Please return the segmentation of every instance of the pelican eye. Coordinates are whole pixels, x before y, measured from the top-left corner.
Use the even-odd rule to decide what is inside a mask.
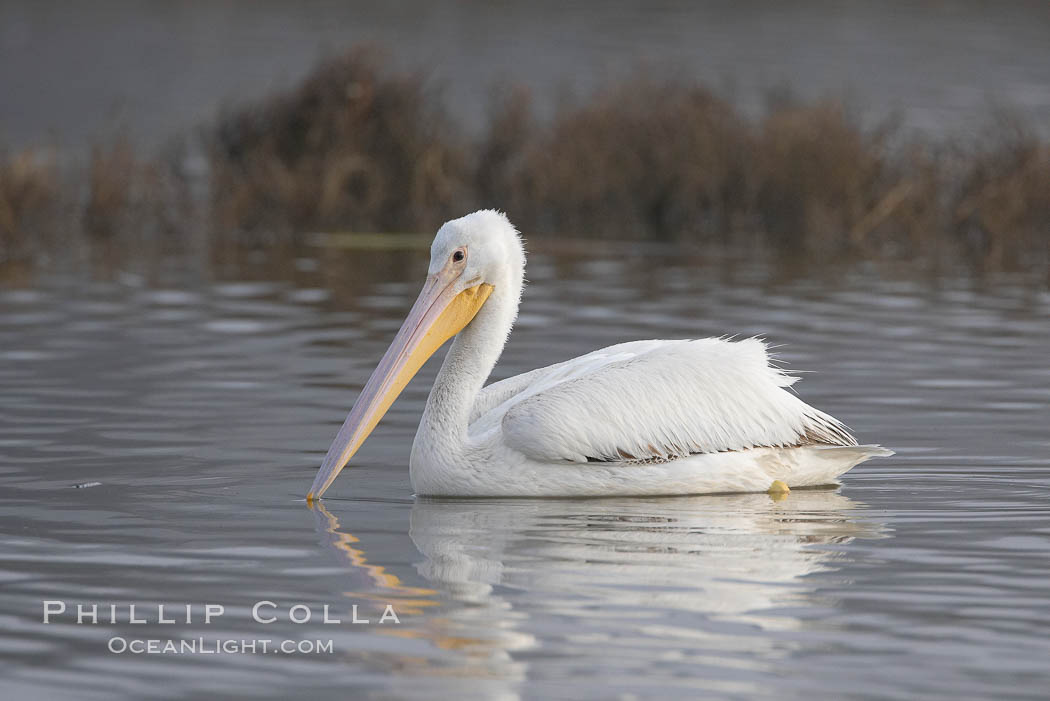
[[[462,262],[465,258],[465,252],[461,250],[456,250],[453,254],[452,258],[453,262]]]

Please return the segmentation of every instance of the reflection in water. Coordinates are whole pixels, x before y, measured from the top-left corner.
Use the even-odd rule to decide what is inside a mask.
[[[853,538],[882,536],[882,525],[859,519],[861,505],[833,491],[797,490],[780,502],[765,494],[632,500],[489,502],[418,500],[412,510],[411,538],[426,559],[418,567],[420,574],[459,601],[483,605],[500,598],[493,591],[500,586],[555,596],[588,597],[606,605],[660,607],[737,617],[792,601],[801,594],[781,586],[803,576],[834,567],[835,552],[808,545],[850,542]]]
[[[381,629],[380,634],[430,642],[437,650],[450,652],[455,658],[455,664],[437,666],[428,657],[417,654],[406,654],[386,662],[391,671],[470,677],[498,676],[503,681],[522,680],[524,667],[510,659],[508,651],[532,645],[531,637],[513,633],[503,635],[498,624],[487,630],[494,623],[477,616],[465,615],[475,625],[467,625],[463,614],[449,619],[443,610],[428,616],[428,610],[441,603],[432,597],[440,593],[432,589],[404,585],[398,577],[381,566],[370,562],[357,537],[341,529],[339,519],[330,513],[322,502],[314,502],[309,506],[316,516],[316,528],[324,544],[355,573],[364,572],[375,587],[367,591],[347,591],[342,593],[355,602],[366,600],[374,602],[378,611],[389,603],[404,621],[416,621],[411,625]]]
[[[529,650],[558,655],[560,644],[608,645],[623,652],[625,645],[638,659],[668,651],[652,641],[674,639],[676,649],[710,648],[779,657],[783,651],[773,640],[724,633],[725,624],[744,625],[764,631],[792,629],[801,624],[798,616],[784,614],[784,606],[810,606],[821,579],[807,580],[806,576],[839,568],[845,551],[825,546],[888,535],[885,525],[873,519],[862,504],[829,490],[798,490],[779,500],[764,494],[644,499],[560,500],[453,500],[417,499],[412,508],[410,537],[423,557],[415,569],[435,590],[407,587],[366,556],[364,543],[340,528],[339,520],[318,505],[318,530],[354,571],[365,570],[376,584],[372,597],[428,597],[399,634],[429,640],[439,650],[456,652],[444,674],[497,677],[505,682],[524,679],[529,655],[514,656],[514,652]],[[565,637],[550,625],[551,618],[575,630],[589,629],[587,640]],[[420,663],[400,666],[420,673]]]
[[[367,591],[349,591],[344,594],[353,599],[367,599],[383,604],[389,603],[394,605],[396,611],[411,614],[421,613],[424,608],[436,605],[436,601],[426,598],[436,593],[430,589],[405,586],[396,575],[388,572],[383,566],[370,563],[365,553],[359,546],[359,539],[351,534],[340,530],[340,522],[319,502],[309,503],[309,508],[315,513],[317,532],[322,535],[322,542],[342,560],[354,568],[365,573],[375,587]]]

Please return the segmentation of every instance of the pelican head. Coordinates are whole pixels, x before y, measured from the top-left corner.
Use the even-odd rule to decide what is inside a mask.
[[[497,288],[518,285],[512,294],[520,295],[524,256],[519,236],[504,214],[491,210],[482,210],[444,224],[437,233],[432,245],[428,276],[418,297],[392,343],[373,372],[329,449],[307,496],[308,501],[319,499],[369,435],[407,384],[423,365],[443,344],[469,325]]]

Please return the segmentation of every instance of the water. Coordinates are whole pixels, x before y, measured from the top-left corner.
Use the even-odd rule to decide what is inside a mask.
[[[476,130],[485,124],[491,87],[512,83],[528,86],[545,112],[555,107],[562,92],[585,93],[642,65],[695,77],[725,91],[740,107],[753,114],[762,110],[767,90],[788,86],[806,100],[845,94],[868,122],[898,114],[905,127],[938,136],[976,130],[986,123],[991,104],[1008,104],[1045,137],[1050,135],[1050,92],[1046,68],[1050,61],[1050,7],[1043,0],[831,3],[824,0],[797,0],[790,5],[770,0],[695,3],[687,0],[575,2],[363,2],[224,0],[202,3],[161,0],[96,0],[90,4],[43,0],[0,0],[0,145],[19,146],[54,142],[81,150],[123,128],[149,146],[213,117],[223,107],[293,86],[322,57],[368,42],[387,48],[393,65],[426,69],[447,96],[449,109],[456,121]]]
[[[794,491],[780,502],[765,495],[593,500],[413,500],[407,470],[410,441],[437,364],[431,361],[330,491],[323,510],[311,511],[302,499],[331,438],[418,289],[425,262],[422,252],[321,251],[282,270],[249,266],[229,280],[179,278],[177,285],[121,272],[109,283],[56,274],[30,289],[0,291],[0,673],[6,698],[194,698],[203,695],[286,698],[310,689],[316,698],[561,698],[634,697],[795,698],[1045,698],[1050,685],[1050,500],[1050,365],[1050,294],[1003,279],[986,288],[960,278],[915,282],[868,270],[787,276],[755,265],[720,265],[688,257],[592,251],[583,254],[542,252],[532,255],[521,319],[497,370],[499,378],[624,339],[763,333],[794,369],[811,369],[799,387],[802,397],[848,422],[863,440],[893,446],[898,456],[857,467],[837,490]],[[332,641],[333,652],[314,654],[114,654],[106,649],[112,638]],[[157,624],[157,603],[177,607],[192,605],[193,623]],[[103,604],[100,625],[76,624],[71,612],[77,601]],[[250,609],[258,600],[277,603],[275,624],[253,622]],[[44,600],[64,600],[71,611],[43,625]],[[288,606],[311,606],[311,623],[288,623]],[[205,625],[204,605],[224,604],[225,614]],[[150,623],[126,623],[131,602]],[[377,622],[389,602],[401,624]],[[122,606],[115,626],[105,621],[110,602]],[[324,604],[342,624],[320,622]],[[369,625],[349,623],[352,604]]]

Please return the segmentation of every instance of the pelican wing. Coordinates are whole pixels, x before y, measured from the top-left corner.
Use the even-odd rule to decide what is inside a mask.
[[[817,444],[856,446],[856,442],[845,427],[834,418],[807,405],[786,388],[798,380],[770,364],[765,344],[760,340],[705,339],[674,341],[644,341],[613,346],[531,374],[527,383],[518,377],[493,386],[485,404],[496,404],[479,417],[480,425],[491,424],[499,416],[504,438],[508,446],[537,461],[665,461],[692,454],[766,447]]]

